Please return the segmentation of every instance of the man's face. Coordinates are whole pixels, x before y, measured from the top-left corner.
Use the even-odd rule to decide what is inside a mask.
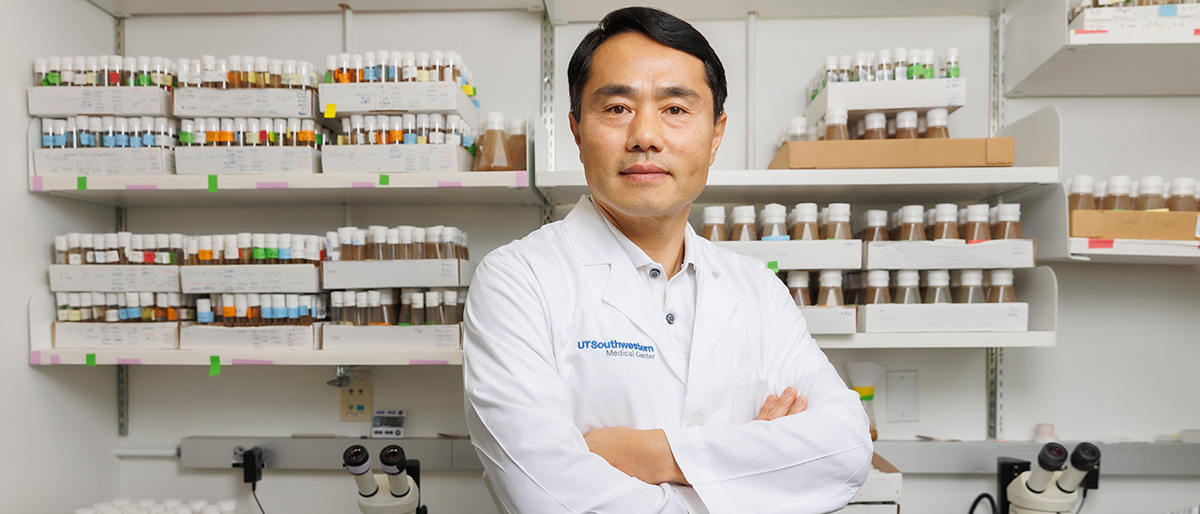
[[[706,82],[704,65],[698,58],[658,43],[639,33],[624,33],[608,40],[595,51],[588,80],[582,89],[579,120],[571,119],[571,126],[593,198],[607,209],[631,217],[660,217],[687,209],[702,191],[724,132],[726,117],[723,113],[714,126],[712,93]]]

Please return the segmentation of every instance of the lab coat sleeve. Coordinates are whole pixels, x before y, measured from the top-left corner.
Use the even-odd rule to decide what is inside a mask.
[[[819,513],[839,510],[852,499],[867,477],[873,452],[867,418],[857,394],[847,388],[807,330],[807,324],[782,283],[773,274],[764,270],[764,280],[758,289],[763,292],[765,378],[778,395],[786,386],[794,386],[808,401],[807,411],[771,421],[751,421],[743,425],[721,424],[665,429],[669,444],[684,475],[713,514],[730,512],[749,513],[783,512],[792,513]]]
[[[678,494],[669,485],[649,485],[622,472],[597,455],[590,452],[582,435],[572,421],[568,392],[557,371],[544,298],[539,295],[532,272],[485,260],[478,266],[469,292],[464,350],[464,372],[468,428],[495,495],[509,513],[688,513]]]

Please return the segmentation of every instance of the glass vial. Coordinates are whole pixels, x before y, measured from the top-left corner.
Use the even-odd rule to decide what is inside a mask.
[[[970,243],[974,242],[991,240],[990,223],[990,210],[988,204],[975,204],[967,207],[966,233],[961,235]]]
[[[824,270],[819,272],[819,287],[817,305],[822,307],[831,306],[840,306],[844,305],[842,287],[842,272],[839,270]]]
[[[943,108],[930,109],[926,115],[927,125],[925,138],[930,139],[950,139],[948,128],[948,111]]]
[[[793,222],[790,232],[791,240],[815,240],[819,238],[820,231],[818,227],[818,206],[814,203],[801,203],[794,206],[793,213]]]
[[[757,240],[755,226],[755,207],[752,205],[745,205],[741,206],[735,206],[732,211],[732,217],[733,221],[730,239],[732,241],[753,241]]]
[[[1166,205],[1169,210],[1175,212],[1192,212],[1200,210],[1194,195],[1196,187],[1196,180],[1189,177],[1177,177],[1172,180],[1170,188],[1170,195],[1167,201]]]
[[[890,273],[885,270],[872,270],[867,272],[866,280],[867,286],[862,302],[864,304],[888,304],[892,303],[889,289],[890,285]]]
[[[1068,198],[1068,210],[1094,210],[1096,207],[1093,195],[1094,187],[1094,180],[1092,176],[1088,175],[1076,175],[1071,179],[1070,186],[1070,192]]]
[[[985,303],[987,299],[983,286],[983,270],[962,270],[960,277],[961,284],[958,289],[957,294],[956,303],[967,304]]]
[[[990,287],[988,291],[987,303],[1011,303],[1017,301],[1013,285],[1013,271],[1010,269],[999,269],[991,271],[990,280]]]
[[[851,206],[847,203],[832,203],[827,207],[829,208],[826,229],[826,239],[835,240],[848,240],[853,238],[850,222],[850,216]]]
[[[922,241],[926,239],[924,218],[925,216],[925,210],[923,206],[917,205],[909,205],[902,208],[900,212],[900,229],[899,240],[904,241]]]
[[[899,270],[897,275],[895,292],[893,296],[894,303],[901,304],[918,304],[922,303],[919,287],[920,283],[920,276],[918,270]]]
[[[725,215],[726,211],[724,206],[708,206],[703,209],[703,226],[701,232],[701,236],[711,241],[725,241],[727,238],[725,220]]]
[[[887,224],[888,220],[888,215],[887,211],[874,209],[866,211],[865,218],[865,227],[862,234],[862,240],[867,243],[875,241],[888,241],[889,237]]]
[[[786,220],[786,207],[780,204],[766,204],[762,210],[762,222],[759,234],[759,240],[768,241],[785,241],[791,239],[787,233]]]
[[[826,122],[825,141],[840,140],[850,140],[847,122],[848,122],[848,113],[845,108],[829,107],[826,112],[825,120]]]
[[[865,119],[865,130],[863,139],[872,140],[880,140],[887,139],[887,123],[886,116],[882,113],[868,113]]]
[[[950,275],[948,270],[929,270],[927,274],[928,288],[926,292],[925,299],[925,304],[948,303],[954,303],[950,291]]]
[[[896,132],[895,139],[916,139],[919,137],[917,123],[918,117],[916,111],[900,111],[896,116]]]

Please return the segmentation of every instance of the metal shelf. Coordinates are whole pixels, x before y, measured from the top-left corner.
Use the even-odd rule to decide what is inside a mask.
[[[1033,461],[1043,444],[1026,441],[935,442],[931,441],[882,441],[875,441],[875,451],[897,467],[903,474],[966,474],[995,475],[998,456],[1011,457]],[[1200,476],[1200,445],[1176,443],[1094,443],[1100,448],[1102,457],[1101,475],[1136,476]],[[1076,443],[1063,442],[1069,448],[1073,448]]]
[[[201,350],[165,349],[44,349],[30,349],[30,365],[86,365],[91,354],[95,365],[145,365],[210,366],[212,357],[217,355],[222,366],[267,365],[348,365],[377,366],[418,365],[462,365],[462,350],[426,351],[331,350],[237,350],[223,349]]]
[[[1001,2],[997,0],[908,0],[901,2],[889,0],[843,0],[832,2],[821,0],[749,0],[718,2],[698,2],[683,0],[654,2],[655,6],[689,21],[706,20],[743,19],[749,11],[757,11],[761,18],[832,18],[855,17],[922,16],[982,15],[997,11]],[[629,5],[618,1],[581,2],[566,0],[545,0],[545,6],[552,22],[556,24],[597,22],[608,12]]]

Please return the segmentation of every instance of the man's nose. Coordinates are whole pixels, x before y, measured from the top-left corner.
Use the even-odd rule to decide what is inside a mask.
[[[636,112],[629,127],[629,136],[627,142],[627,150],[633,152],[658,152],[663,150],[663,123],[656,110],[640,110]]]

